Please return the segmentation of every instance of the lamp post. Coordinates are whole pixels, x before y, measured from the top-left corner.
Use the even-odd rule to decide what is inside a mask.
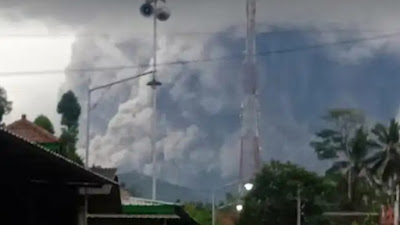
[[[215,216],[216,216],[215,197],[216,190],[217,191],[223,189],[223,188],[238,184],[242,184],[240,180],[236,180],[236,181],[223,185],[217,188],[214,188],[212,192],[212,225],[215,225],[216,220]],[[252,183],[248,182],[243,185],[246,191],[250,191],[252,190],[254,186]],[[242,203],[240,202],[238,203],[237,203],[235,207],[238,212],[240,212],[242,211],[244,207]],[[229,204],[227,205],[232,205],[233,203]],[[241,191],[240,192],[239,194],[242,194]],[[241,188],[241,187],[238,189],[241,190]]]
[[[89,170],[89,157],[90,137],[90,122],[91,102],[91,94],[95,91],[113,86],[121,83],[139,78],[146,75],[154,73],[154,71],[151,71],[139,74],[138,74],[134,76],[123,79],[117,81],[102,85],[91,88],[88,89],[87,94],[87,99],[88,97],[87,104],[87,108],[86,113],[87,113],[86,134],[86,143],[85,164],[85,168]],[[87,190],[85,187],[85,201],[84,205],[85,209],[85,224],[87,224],[88,204],[88,197]]]
[[[152,200],[156,200],[157,178],[157,168],[156,164],[157,162],[155,145],[156,137],[156,131],[157,109],[156,99],[157,91],[157,87],[161,86],[161,82],[157,80],[156,74],[157,62],[157,21],[164,21],[168,20],[170,16],[170,12],[168,8],[164,5],[158,6],[159,1],[165,4],[167,0],[145,0],[145,2],[140,8],[141,14],[145,17],[153,17],[153,72],[152,79],[147,85],[152,88],[152,106],[151,131],[151,143],[152,165]]]

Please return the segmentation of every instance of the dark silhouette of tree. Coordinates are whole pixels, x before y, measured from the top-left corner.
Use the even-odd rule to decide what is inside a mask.
[[[357,132],[362,132],[362,128],[360,129],[364,123],[365,119],[363,113],[357,110],[351,109],[334,109],[329,111],[327,115],[322,119],[327,123],[327,127],[316,133],[317,140],[312,142],[311,145],[317,154],[319,159],[325,160],[326,159],[330,160],[335,159],[346,158],[345,162],[341,160],[334,163],[332,170],[339,168],[343,170],[347,176],[347,193],[349,200],[352,200],[353,189],[352,186],[354,181],[356,181],[353,177],[358,175],[353,173],[356,168],[350,168],[354,166],[353,161],[360,158],[359,154],[365,157],[369,149],[353,148],[354,141],[353,139]],[[359,133],[361,139],[363,134]]]
[[[387,189],[389,195],[393,197],[395,186],[399,182],[400,174],[400,135],[399,131],[400,127],[399,123],[392,119],[390,122],[388,128],[384,125],[379,123],[372,129],[372,133],[376,135],[376,142],[379,147],[379,151],[373,155],[370,159],[372,163],[371,169],[377,178],[381,182],[382,188]]]
[[[2,122],[3,116],[11,112],[12,108],[12,102],[10,101],[8,101],[7,94],[4,88],[0,87],[0,123]]]
[[[61,124],[65,126],[62,129],[62,133],[60,137],[60,141],[62,142],[64,149],[64,155],[70,159],[80,164],[84,164],[82,160],[76,152],[76,146],[78,139],[79,129],[78,131],[79,123],[79,119],[81,111],[81,108],[77,98],[72,91],[67,91],[62,97],[57,106],[57,112],[62,115]]]
[[[273,160],[271,163],[267,164],[257,176],[254,183],[254,187],[247,195],[244,200],[244,207],[240,217],[239,224],[248,224],[257,225],[272,224],[279,225],[296,224],[297,213],[297,203],[296,199],[298,190],[301,190],[302,216],[306,224],[319,225],[324,225],[328,224],[322,216],[323,210],[319,203],[325,199],[325,196],[332,192],[333,186],[325,182],[323,178],[314,173],[297,166],[290,163],[281,163]]]
[[[69,130],[72,127],[78,127],[79,119],[81,112],[81,107],[75,94],[70,90],[64,94],[63,95],[57,106],[57,112],[62,115],[61,124],[66,126]]]

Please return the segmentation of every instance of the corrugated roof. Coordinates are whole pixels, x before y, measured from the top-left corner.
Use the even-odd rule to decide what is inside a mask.
[[[59,175],[57,179],[66,178],[66,170],[70,170],[70,171],[74,177],[78,173],[83,177],[78,177],[86,180],[83,182],[91,182],[88,180],[91,180],[105,184],[109,184],[118,185],[115,181],[93,171],[88,170],[80,165],[76,163],[33,142],[23,137],[0,128],[0,144],[5,144],[10,147],[10,143],[16,145],[11,148],[5,148],[0,150],[0,159],[5,160],[3,163],[6,168],[5,162],[18,167],[19,163],[24,165],[20,167],[25,169],[31,167],[36,171],[29,171],[29,173],[34,172],[41,172],[36,170],[40,167],[44,167],[46,162],[50,166],[47,170],[52,170],[51,172],[46,175],[57,176],[57,172],[54,166],[55,165],[63,167],[64,174],[62,178]],[[11,157],[14,161],[6,161],[7,157]],[[26,159],[31,159],[27,161]]]
[[[169,205],[174,205],[176,206],[181,204],[167,202],[154,200],[140,198],[132,197],[126,190],[126,193],[122,193],[121,191],[121,196],[122,204],[125,205],[145,206],[152,206]]]
[[[88,218],[108,219],[128,219],[132,218],[147,219],[179,219],[181,218],[177,215],[165,214],[166,215],[160,214],[155,215],[153,214],[141,214],[137,215],[125,214],[90,214],[89,213]]]
[[[95,166],[96,167],[92,167],[91,170],[96,173],[100,174],[112,180],[115,178],[117,172],[117,168],[106,168]]]
[[[59,142],[58,138],[43,128],[27,120],[25,115],[23,115],[21,119],[14,122],[6,127],[8,131],[32,142],[39,143],[50,143]]]

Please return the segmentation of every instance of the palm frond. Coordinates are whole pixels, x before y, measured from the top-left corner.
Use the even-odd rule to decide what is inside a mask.
[[[387,143],[389,136],[386,128],[385,125],[381,124],[382,123],[377,123],[371,131],[377,138],[381,143]]]
[[[343,171],[343,170],[347,170],[349,168],[350,164],[350,162],[346,161],[336,161],[338,162],[334,162],[332,166],[326,171],[326,174],[331,174]]]
[[[394,120],[396,119],[392,119],[390,122],[389,129],[388,128],[389,139],[392,143],[396,143],[399,142],[399,124]]]
[[[339,134],[336,130],[330,129],[325,129],[321,130],[322,131],[316,133],[316,136],[323,139],[326,138],[330,138],[338,135]]]
[[[379,177],[380,177],[380,171],[385,163],[385,158],[383,157],[381,157],[377,159],[372,166],[371,169],[372,172]]]

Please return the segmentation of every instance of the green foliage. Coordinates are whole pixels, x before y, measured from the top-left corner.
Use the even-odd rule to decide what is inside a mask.
[[[11,112],[12,108],[12,102],[7,100],[7,94],[4,88],[0,87],[0,123],[2,120],[4,115],[5,115]]]
[[[72,160],[80,164],[84,164],[82,160],[76,152],[76,146],[78,139],[79,129],[78,131],[80,112],[81,114],[81,108],[76,96],[72,91],[67,91],[62,97],[57,106],[57,111],[62,117],[61,124],[65,126],[62,130],[62,133],[60,137],[60,140],[63,145],[63,155]]]
[[[73,151],[68,152],[66,157],[71,160],[83,166],[84,164],[83,160],[82,159],[76,152],[77,151]]]
[[[211,206],[207,206],[202,204],[203,203],[189,203],[191,204],[186,204],[184,207],[185,211],[196,221],[200,224],[203,225],[211,225],[212,223],[212,212]]]
[[[327,127],[316,133],[317,141],[311,142],[311,145],[314,149],[320,159],[341,159],[334,162],[332,166],[326,173],[341,173],[347,176],[347,195],[352,204],[355,204],[354,196],[356,191],[356,187],[360,181],[361,173],[368,176],[368,168],[369,162],[368,157],[372,149],[376,147],[375,142],[371,140],[367,131],[364,129],[363,124],[365,121],[364,115],[359,111],[351,109],[335,109],[329,111],[327,116],[323,117],[327,123]]]
[[[400,152],[399,131],[400,127],[399,123],[392,119],[388,127],[381,124],[376,124],[372,131],[376,135],[377,143],[381,150],[371,157],[370,161],[373,163],[372,171],[376,174],[378,178],[384,182],[388,182],[389,178],[394,178],[395,176],[400,179]]]
[[[57,112],[62,115],[61,124],[66,126],[69,128],[74,126],[77,127],[78,125],[79,119],[81,112],[81,108],[77,98],[73,92],[69,91],[64,94],[63,95],[57,106]]]
[[[341,110],[331,110],[324,119],[327,123],[327,127],[316,133],[317,140],[311,143],[320,159],[332,159],[336,160],[326,174],[332,182],[336,183],[337,189],[331,202],[340,207],[334,210],[378,211],[381,204],[386,204],[393,201],[393,196],[395,185],[399,183],[400,173],[400,125],[393,118],[390,122],[388,126],[378,123],[370,132],[362,126],[365,119],[361,112],[352,110],[339,109]],[[345,188],[348,193],[348,199],[344,198]]]
[[[76,145],[78,140],[77,135],[78,137],[78,131],[77,127],[72,126],[74,127],[68,128],[62,128],[62,133],[60,137],[60,141],[63,147],[62,153],[60,153],[64,156],[81,165],[83,165],[83,161],[80,157],[76,152]]]
[[[317,140],[310,143],[315,150],[320,160],[321,159],[333,159],[338,158],[340,153],[347,155],[351,138],[353,133],[357,129],[363,124],[365,120],[364,115],[360,111],[352,109],[334,109],[329,111],[327,115],[323,117],[324,120],[327,124],[327,128],[323,129],[316,133]]]
[[[296,224],[296,212],[297,206],[296,201],[297,191],[299,187],[301,191],[302,202],[304,205],[304,219],[306,224],[328,224],[321,215],[324,209],[320,206],[331,192],[333,188],[330,183],[325,181],[315,173],[309,172],[302,168],[290,163],[282,163],[274,161],[265,166],[255,180],[255,185],[252,191],[245,197],[244,209],[240,218],[240,224],[250,224],[254,225],[269,224],[281,225]]]
[[[378,225],[377,219],[371,216],[367,216],[363,222],[363,224],[361,225]]]
[[[39,115],[34,121],[35,124],[43,128],[52,134],[54,134],[54,129],[53,125],[49,119],[49,118],[44,115]]]

